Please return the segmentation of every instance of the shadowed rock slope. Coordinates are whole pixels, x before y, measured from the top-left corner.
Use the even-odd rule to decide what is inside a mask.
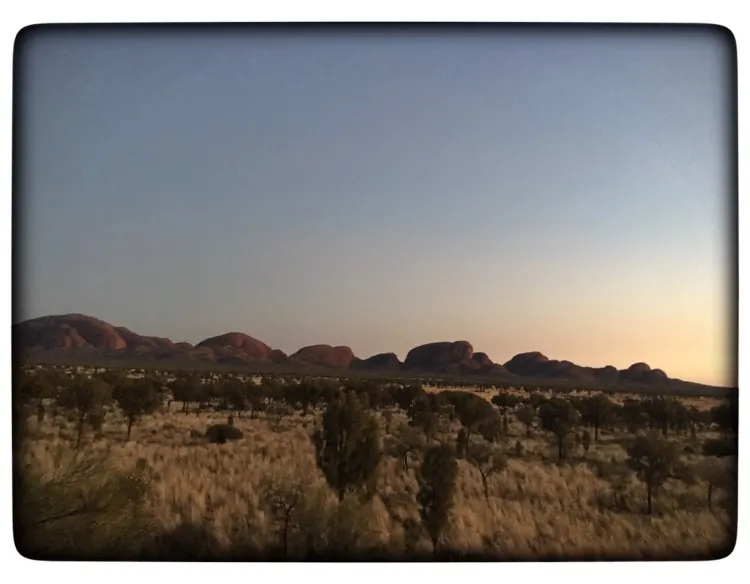
[[[378,369],[396,371],[401,370],[402,364],[395,353],[381,353],[365,359],[355,359],[350,363],[350,367],[354,369]]]

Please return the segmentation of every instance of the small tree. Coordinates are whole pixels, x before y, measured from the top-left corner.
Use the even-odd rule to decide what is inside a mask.
[[[587,455],[591,446],[591,435],[587,430],[583,430],[581,437],[581,444],[584,451],[584,455]]]
[[[267,407],[266,410],[272,421],[272,427],[274,431],[278,432],[281,428],[282,421],[286,418],[291,416],[293,412],[292,407],[286,404],[280,403],[276,403]]]
[[[711,421],[718,426],[721,431],[727,434],[732,433],[737,433],[739,417],[738,414],[738,397],[735,391],[727,402],[712,408],[709,415]]]
[[[406,411],[413,405],[415,401],[426,394],[420,384],[413,384],[411,385],[405,385],[394,388],[392,394],[394,401],[399,408]]]
[[[393,422],[393,411],[390,409],[386,409],[381,413],[385,423],[385,430],[386,434],[390,434],[392,422]]]
[[[419,512],[423,527],[430,537],[433,547],[433,552],[437,553],[440,536],[448,522],[453,503],[453,497],[455,490],[458,471],[458,464],[453,450],[449,445],[441,444],[429,447],[425,452],[418,476],[419,489],[417,497],[419,505]]]
[[[130,439],[132,427],[137,420],[143,415],[152,414],[163,402],[163,397],[152,384],[143,381],[139,383],[126,383],[119,386],[113,391],[113,396],[116,403],[126,417],[127,423],[127,439]]]
[[[594,428],[594,441],[598,441],[601,426],[608,422],[615,410],[615,405],[609,397],[602,393],[595,394],[595,396],[582,400],[581,406],[583,422],[588,425]]]
[[[612,490],[613,503],[615,508],[620,509],[625,507],[625,495],[632,478],[633,471],[626,464],[618,463],[614,458],[609,461],[602,461],[598,463],[599,476],[604,479],[609,483]]]
[[[231,385],[227,393],[227,400],[233,411],[238,413],[238,417],[241,417],[243,411],[247,410],[248,404],[248,397],[246,387],[242,384]]]
[[[323,393],[320,386],[316,383],[312,383],[307,386],[307,401],[310,408],[314,411],[318,406],[322,397]]]
[[[628,466],[635,471],[637,478],[645,484],[647,492],[647,513],[652,514],[652,498],[671,476],[679,460],[678,452],[675,444],[660,436],[655,432],[650,432],[646,435],[637,437],[627,447],[627,452],[629,457]]]
[[[573,433],[580,420],[580,415],[576,409],[566,400],[559,398],[554,398],[544,403],[540,408],[540,419],[542,427],[546,430],[550,431],[556,438],[558,447],[558,462],[562,462],[565,457],[566,451],[566,440],[571,433]]]
[[[531,427],[535,420],[536,416],[536,410],[529,404],[524,405],[515,412],[516,417],[526,428],[526,438],[530,437],[531,433]]]
[[[199,404],[195,411],[196,417],[199,417],[201,413],[209,410],[213,399],[217,392],[217,384],[211,382],[205,383],[195,389],[194,399]]]
[[[89,413],[87,417],[87,422],[91,430],[95,432],[95,438],[101,432],[105,418],[105,412],[104,408],[97,408],[96,410]]]
[[[486,400],[476,395],[466,392],[452,392],[440,392],[444,399],[455,406],[455,412],[462,425],[466,430],[468,439],[481,422],[497,414],[496,412]]]
[[[44,370],[35,374],[24,373],[18,383],[17,396],[19,400],[22,404],[29,404],[36,405],[37,411],[37,417],[40,418],[39,411],[44,409],[43,402],[45,399],[54,397],[56,392],[55,375],[47,370]],[[42,414],[39,422],[43,420],[44,414]]]
[[[644,422],[647,423],[650,419],[648,415],[642,409],[640,400],[630,398],[626,398],[623,404],[615,407],[615,411],[618,418],[622,425],[624,425],[628,433],[632,434],[636,434],[638,430],[644,427]]]
[[[458,433],[456,439],[456,445],[455,454],[458,459],[464,459],[468,446],[469,440],[468,434],[465,428],[461,428]]]
[[[421,434],[413,427],[406,425],[401,427],[396,431],[395,435],[388,440],[388,446],[391,454],[397,457],[401,461],[403,470],[408,472],[408,462],[410,454],[416,454],[424,445],[424,441]]]
[[[501,472],[507,468],[508,461],[506,457],[500,452],[494,449],[485,443],[470,444],[467,455],[467,459],[479,472],[481,477],[484,490],[485,498],[489,503],[489,496],[488,481],[490,477]]]
[[[437,432],[439,427],[439,418],[438,413],[427,410],[422,410],[415,413],[409,425],[420,429],[428,440],[432,440]]]
[[[262,497],[270,509],[273,517],[279,526],[281,543],[284,559],[288,556],[290,532],[295,526],[293,521],[295,512],[302,504],[312,481],[311,473],[297,470],[293,475],[280,477],[275,475],[268,478],[263,482],[262,491]]]
[[[62,408],[71,412],[75,418],[77,426],[77,435],[75,448],[79,449],[85,425],[93,416],[94,420],[103,413],[103,406],[111,399],[111,392],[109,386],[101,380],[82,377],[78,377],[70,387],[60,393],[57,398],[57,404]]]
[[[663,434],[664,438],[667,438],[670,427],[677,425],[680,421],[684,422],[687,417],[687,411],[683,404],[674,398],[661,396],[652,396],[641,401],[642,411],[649,415],[651,421],[651,425],[659,428]]]
[[[521,402],[521,398],[517,396],[508,393],[500,392],[491,399],[491,403],[495,405],[499,408],[500,412],[504,414],[507,410],[514,407]]]
[[[306,416],[311,405],[311,388],[309,384],[305,383],[298,383],[287,386],[287,392],[292,401],[287,403],[291,405],[298,402],[302,408],[302,415]]]
[[[247,405],[250,410],[250,415],[251,419],[255,419],[256,415],[260,412],[264,412],[267,408],[267,405],[265,401],[264,396],[257,392],[249,395],[248,394]]]
[[[382,456],[379,427],[377,420],[373,415],[364,411],[355,394],[349,393],[343,399],[339,399],[330,404],[323,415],[322,428],[318,429],[313,436],[317,463],[328,483],[337,492],[340,502],[348,489],[366,487],[368,495],[373,494],[371,489],[377,467]]]
[[[529,394],[528,398],[524,399],[523,402],[529,405],[536,411],[540,409],[543,404],[550,400],[546,397],[539,393],[535,391],[529,390]]]
[[[363,405],[367,402],[368,406],[366,409],[380,409],[383,404],[383,395],[384,393],[381,384],[372,380],[363,380],[357,390],[358,397]]]
[[[186,416],[189,412],[189,407],[191,402],[197,401],[202,384],[201,378],[196,375],[180,375],[171,385],[171,390],[174,400],[182,403],[182,409]]]
[[[726,490],[731,482],[728,468],[718,458],[712,457],[706,457],[701,461],[697,467],[697,477],[707,486],[707,504],[710,509],[712,506],[712,496],[715,489],[721,489]]]
[[[487,442],[494,443],[501,439],[502,437],[507,435],[506,423],[504,422],[497,413],[493,413],[493,415],[483,420],[478,426],[477,430]]]

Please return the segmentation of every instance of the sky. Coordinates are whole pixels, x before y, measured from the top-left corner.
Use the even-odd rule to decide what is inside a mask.
[[[732,297],[733,254],[732,123],[728,109],[733,45],[715,31],[622,31],[504,29],[424,31],[413,29],[291,31],[252,29],[69,31],[40,28],[17,43],[19,170],[17,176],[20,309],[13,322],[50,314],[84,313],[144,334],[191,342],[231,331],[246,333],[288,353],[310,344],[349,345],[358,357],[393,351],[402,359],[413,346],[433,341],[466,340],[501,364],[520,352],[536,351],[583,365],[625,367],[642,360],[674,377],[719,385],[735,384]]]

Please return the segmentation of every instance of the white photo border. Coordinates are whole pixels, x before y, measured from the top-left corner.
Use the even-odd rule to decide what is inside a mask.
[[[748,95],[745,63],[749,60],[747,24],[738,1],[660,2],[637,0],[602,2],[571,0],[530,1],[514,3],[468,1],[452,2],[433,0],[428,2],[384,1],[365,3],[334,1],[259,2],[244,8],[239,3],[216,0],[209,2],[162,2],[136,0],[120,3],[77,0],[7,3],[2,10],[2,71],[5,82],[1,97],[4,133],[2,165],[7,195],[3,200],[5,212],[0,213],[0,232],[6,237],[0,263],[6,274],[2,295],[7,307],[11,305],[12,212],[11,201],[12,83],[14,41],[19,31],[29,25],[42,23],[201,22],[390,22],[491,22],[706,23],[723,25],[731,30],[737,42],[739,104]],[[409,581],[452,582],[472,579],[495,572],[500,579],[521,578],[528,581],[554,573],[556,582],[580,582],[584,577],[605,579],[609,582],[631,582],[638,579],[701,582],[731,578],[741,568],[750,544],[750,536],[746,535],[747,506],[740,500],[737,544],[732,554],[722,561],[700,562],[560,563],[553,565],[544,563],[376,564],[208,564],[36,562],[22,558],[14,547],[12,525],[10,393],[11,369],[11,311],[7,311],[0,348],[6,391],[6,423],[0,426],[6,447],[0,450],[2,474],[0,552],[7,575],[16,578],[15,569],[26,578],[82,582],[132,583],[136,577],[203,583],[211,576],[278,582],[287,578],[308,582],[320,578],[355,578],[362,583],[378,582],[385,578]],[[739,227],[740,258],[747,257],[747,217],[741,196],[739,203]],[[747,338],[747,319],[739,302],[740,336],[739,355],[743,355],[742,340]],[[740,488],[748,478],[744,463],[745,440],[740,435]],[[740,419],[747,420],[750,401],[741,397]],[[740,382],[747,377],[747,360],[740,359]],[[747,168],[747,157],[740,147],[739,169]],[[740,265],[740,290],[747,271]]]

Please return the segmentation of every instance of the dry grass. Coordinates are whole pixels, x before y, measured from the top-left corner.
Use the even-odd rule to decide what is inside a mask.
[[[411,550],[428,553],[432,548],[426,536],[412,536],[407,519],[418,523],[416,461],[405,473],[398,460],[386,456],[379,469],[378,494],[369,504],[348,498],[340,505],[316,468],[309,434],[321,413],[286,418],[277,432],[269,419],[235,418],[235,425],[245,433],[243,439],[225,444],[210,444],[194,435],[214,423],[227,421],[225,414],[205,413],[200,415],[177,413],[180,404],[173,404],[172,411],[143,418],[134,426],[131,441],[125,441],[125,422],[115,413],[110,413],[98,437],[88,439],[87,449],[110,449],[113,462],[125,468],[142,458],[148,462],[154,482],[146,506],[161,530],[168,531],[186,523],[206,525],[222,550],[236,549],[240,542],[244,549],[261,551],[279,547],[279,525],[263,494],[269,480],[282,485],[304,480],[304,501],[295,509],[289,554],[301,558],[311,547],[352,555],[372,550],[398,558]],[[625,459],[621,436],[604,433],[585,458],[579,449],[562,467],[554,463],[556,448],[539,434],[527,440],[523,427],[513,422],[510,438],[501,446],[511,451],[517,439],[523,443],[523,457],[510,459],[507,469],[490,480],[490,501],[485,500],[478,471],[461,460],[455,505],[444,541],[446,547],[468,553],[491,554],[499,558],[583,557],[673,558],[708,555],[728,547],[732,521],[723,507],[706,508],[704,486],[671,482],[657,500],[656,515],[644,515],[644,488],[634,480],[626,487],[627,510],[614,510],[611,505],[611,486],[591,469],[595,460]],[[73,438],[73,426],[60,416],[39,423],[29,418],[32,442],[27,457],[36,468],[48,471],[55,467],[54,452]],[[451,440],[457,430],[455,425],[443,438]],[[392,427],[405,421],[397,416]]]

